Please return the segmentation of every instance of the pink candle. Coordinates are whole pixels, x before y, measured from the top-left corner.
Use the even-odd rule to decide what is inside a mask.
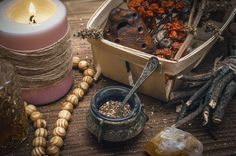
[[[48,47],[60,40],[65,36],[68,31],[68,25],[66,17],[66,9],[64,5],[58,0],[7,0],[0,3],[0,47],[17,50],[18,52],[27,53]],[[44,104],[52,102],[60,98],[66,94],[70,88],[73,82],[73,75],[71,71],[65,78],[58,82],[52,85],[34,89],[28,88],[22,88],[22,93],[23,99],[30,103],[37,104]]]
[[[21,1],[8,0],[1,2],[0,7],[0,45],[10,48],[18,50],[33,50],[43,48],[50,45],[54,43],[64,36],[67,31],[68,26],[66,18],[66,9],[64,5],[58,0],[50,0],[52,1],[44,0],[34,0],[33,3],[27,0]],[[29,19],[33,11],[35,14],[35,18],[36,24],[29,24]],[[29,7],[33,5],[33,8]]]

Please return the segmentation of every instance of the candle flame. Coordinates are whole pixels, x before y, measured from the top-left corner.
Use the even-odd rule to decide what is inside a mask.
[[[29,12],[30,16],[35,15],[36,15],[36,9],[33,3],[31,2],[29,6]]]

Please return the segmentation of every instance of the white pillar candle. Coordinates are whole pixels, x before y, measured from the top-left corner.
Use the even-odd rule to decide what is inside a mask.
[[[33,50],[42,48],[50,45],[56,42],[66,34],[68,26],[66,18],[66,9],[64,5],[58,0],[6,0],[0,3],[0,45],[9,48],[17,50]],[[30,18],[33,14],[36,24],[30,24]]]

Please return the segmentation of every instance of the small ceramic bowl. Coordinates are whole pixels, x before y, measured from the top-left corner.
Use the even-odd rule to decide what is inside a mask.
[[[144,112],[140,101],[137,95],[138,94],[135,94],[130,98],[128,102],[130,105],[132,109],[132,111],[129,116],[122,118],[110,118],[105,116],[100,113],[99,112],[99,108],[106,102],[111,100],[116,101],[122,101],[128,93],[129,89],[125,87],[115,86],[109,86],[111,87],[106,87],[97,92],[94,96],[91,101],[91,107],[88,113],[87,118],[87,123],[88,129],[91,133],[97,137],[99,142],[102,140],[110,141],[115,142],[119,142],[128,140],[138,135],[143,130],[146,123],[148,119],[147,115]]]

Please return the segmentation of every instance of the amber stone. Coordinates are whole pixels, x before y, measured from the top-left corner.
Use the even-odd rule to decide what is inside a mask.
[[[189,133],[176,128],[169,127],[159,133],[144,147],[146,152],[152,156],[202,156],[203,148],[203,146],[201,142],[191,134]]]

